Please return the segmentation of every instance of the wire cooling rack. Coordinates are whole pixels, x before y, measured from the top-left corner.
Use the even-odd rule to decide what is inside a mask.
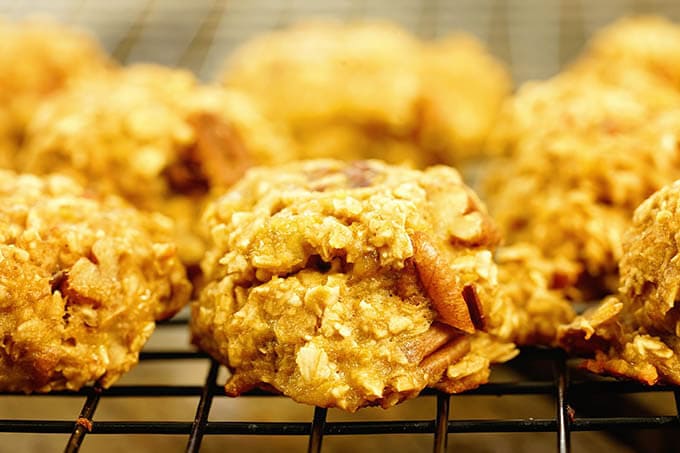
[[[191,69],[205,80],[213,79],[230,51],[246,40],[264,31],[286,26],[309,17],[331,17],[338,20],[378,18],[396,22],[424,38],[436,38],[458,29],[474,34],[487,44],[492,52],[507,63],[517,84],[532,78],[544,78],[553,75],[580,50],[588,36],[611,21],[628,14],[655,13],[680,22],[680,3],[675,0],[412,0],[252,0],[244,1],[210,0],[120,0],[109,2],[94,0],[0,0],[0,15],[12,19],[38,14],[46,14],[66,24],[89,29],[118,60],[125,63],[146,61]]]
[[[436,397],[436,409],[429,420],[349,421],[326,421],[327,409],[315,408],[312,420],[271,422],[251,421],[223,421],[210,418],[211,406],[215,398],[226,398],[223,387],[217,384],[219,365],[204,353],[184,350],[146,351],[140,355],[141,366],[152,361],[178,362],[187,360],[210,362],[203,385],[117,385],[105,390],[89,386],[77,392],[54,392],[49,395],[84,399],[82,409],[69,420],[41,419],[0,419],[0,433],[71,433],[65,447],[65,452],[78,452],[87,436],[111,434],[136,435],[183,435],[187,437],[186,452],[198,452],[204,436],[218,435],[229,436],[307,436],[307,452],[316,453],[321,451],[324,438],[328,436],[378,434],[432,434],[432,450],[436,453],[446,451],[448,437],[468,433],[555,433],[555,450],[560,453],[570,452],[570,438],[572,432],[653,429],[680,429],[680,389],[665,387],[647,387],[636,383],[592,378],[571,380],[565,354],[559,350],[530,348],[522,351],[522,360],[542,360],[552,364],[552,377],[548,379],[524,379],[486,384],[462,395],[492,395],[503,397],[514,395],[545,395],[554,398],[555,408],[554,416],[549,418],[473,419],[451,419],[450,395],[427,389],[419,398]],[[101,400],[119,397],[137,398],[146,397],[196,398],[195,419],[182,421],[138,420],[110,421],[97,419],[96,410]],[[621,397],[631,393],[647,393],[652,392],[671,392],[675,399],[676,415],[652,415],[591,417],[576,415],[569,405],[573,398],[605,394]],[[249,392],[249,397],[268,398],[282,398],[262,391]],[[159,325],[159,330],[174,325],[186,325],[184,318]],[[39,397],[26,395],[20,397],[28,399]]]

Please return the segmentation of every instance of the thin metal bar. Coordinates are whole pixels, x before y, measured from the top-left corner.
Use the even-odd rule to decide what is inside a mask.
[[[155,4],[155,0],[148,0],[135,21],[130,27],[113,51],[112,54],[118,61],[126,63],[132,50],[139,40],[142,35],[142,32],[147,23],[147,19]]]
[[[513,68],[512,59],[512,43],[510,37],[510,22],[508,19],[508,0],[494,0],[492,5],[491,15],[488,32],[488,39],[489,45],[494,54],[498,56],[507,63],[509,67]]]
[[[448,432],[448,426],[450,403],[450,395],[441,392],[437,394],[437,409],[435,421],[435,426],[433,450],[434,453],[443,453],[447,450]]]
[[[557,449],[558,453],[570,453],[570,430],[569,413],[567,403],[567,397],[568,379],[566,363],[566,356],[562,354],[562,357],[555,360],[554,365],[556,389],[556,404],[557,440]]]
[[[182,397],[201,396],[206,386],[169,386],[137,385],[130,385],[126,386],[115,386],[104,391],[105,397]],[[215,385],[211,389],[212,394],[218,394],[223,391],[223,387]]]
[[[191,351],[151,351],[147,352],[141,352],[139,358],[141,360],[158,360],[181,359],[203,359],[210,358],[210,356],[206,354],[201,352]]]
[[[73,420],[62,420],[58,421],[50,420],[0,420],[0,432],[13,433],[70,433],[73,429]]]
[[[423,38],[431,39],[436,36],[436,27],[434,23],[434,19],[437,5],[435,0],[421,0],[420,5],[420,13],[418,18],[417,29],[418,34]]]
[[[559,12],[560,16],[559,21],[559,62],[561,67],[573,59],[582,49],[585,38],[585,30],[583,10],[583,6],[580,0],[561,0]]]
[[[68,18],[66,21],[68,24],[73,25],[79,16],[85,5],[87,0],[77,0],[72,2],[71,9],[67,16]]]
[[[204,387],[196,385],[117,385],[108,389],[103,390],[102,394],[107,397],[183,397],[200,396]],[[569,395],[608,393],[620,394],[635,393],[652,393],[675,392],[674,387],[662,386],[651,386],[625,381],[589,381],[569,383]],[[472,396],[534,395],[542,395],[554,394],[555,384],[551,381],[523,381],[519,382],[502,382],[486,384],[476,389],[457,395],[457,397]],[[2,395],[30,398],[73,397],[89,396],[89,389],[85,388],[78,391],[56,391],[44,394],[27,395],[22,392],[12,392],[0,393]],[[245,397],[275,397],[271,392],[255,389],[241,395]],[[437,396],[439,392],[432,389],[425,389],[420,396]],[[214,395],[223,395],[223,387],[215,384],[211,390]],[[204,359],[208,356],[190,354],[188,358]],[[188,357],[183,353],[168,353],[179,358]]]
[[[308,446],[308,453],[320,453],[322,445],[324,431],[326,423],[327,409],[325,408],[315,407],[313,420],[311,428]]]
[[[214,41],[217,30],[226,9],[226,0],[215,0],[212,6],[205,16],[196,33],[185,50],[180,57],[178,61],[178,66],[187,67],[191,68],[194,72],[198,73],[203,66],[207,55]]]
[[[170,319],[157,322],[157,328],[161,328],[167,326],[175,326],[179,325],[183,326],[187,325],[189,321],[187,318],[183,317],[174,317]]]
[[[495,420],[475,419],[471,420],[452,420],[448,422],[449,433],[490,433],[555,432],[557,428],[556,419],[517,419]],[[433,434],[435,426],[433,421],[404,421],[338,422],[327,422],[323,435],[416,434]],[[259,435],[309,435],[311,431],[310,422],[207,422],[204,434]],[[622,417],[578,418],[571,423],[570,431],[600,431],[621,429],[680,428],[680,422],[677,416],[660,416],[656,417]],[[191,432],[192,422],[158,421],[96,421],[90,434],[171,434],[186,435]],[[29,433],[70,433],[73,427],[73,421],[19,420],[0,420],[0,432]]]
[[[207,423],[214,394],[212,390],[215,386],[219,368],[219,364],[215,360],[211,359],[211,363],[197,408],[195,417],[186,449],[187,452],[198,452],[205,431],[205,427]]]
[[[592,418],[578,418],[571,422],[570,427],[571,431],[598,431],[618,429],[624,428],[629,429],[664,428],[674,428],[676,429],[680,427],[680,422],[676,416],[656,416],[654,417],[614,417]]]
[[[89,394],[78,417],[68,442],[65,448],[65,453],[73,453],[78,452],[81,445],[87,433],[92,430],[92,419],[99,402],[101,394],[101,388],[97,386],[89,389]]]

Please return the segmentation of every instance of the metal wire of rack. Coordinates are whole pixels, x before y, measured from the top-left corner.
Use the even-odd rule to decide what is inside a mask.
[[[76,392],[54,392],[47,395],[86,398],[80,413],[71,420],[38,419],[26,420],[0,419],[0,433],[71,433],[64,451],[77,452],[88,435],[122,434],[161,435],[187,435],[186,452],[199,452],[203,436],[226,435],[308,436],[308,453],[321,452],[324,438],[328,436],[378,434],[432,434],[434,453],[446,452],[448,437],[471,433],[555,433],[556,452],[569,453],[571,433],[583,431],[606,431],[618,429],[680,428],[680,389],[660,386],[650,387],[631,382],[607,380],[570,380],[566,355],[559,350],[531,348],[523,351],[523,356],[538,358],[552,363],[553,380],[524,380],[490,383],[462,395],[551,395],[555,402],[555,415],[551,418],[477,419],[451,419],[450,395],[428,389],[419,398],[436,397],[436,410],[430,420],[344,421],[326,421],[327,409],[315,407],[312,420],[270,422],[248,421],[224,421],[211,419],[210,414],[214,398],[226,398],[223,388],[217,382],[219,364],[203,353],[191,351],[149,351],[141,353],[140,362],[190,360],[210,362],[203,385],[115,385],[108,389],[88,387]],[[673,392],[677,415],[655,415],[604,417],[577,417],[570,407],[570,399],[577,395],[645,393],[650,392]],[[182,421],[139,420],[110,421],[96,419],[96,410],[101,400],[118,397],[196,397],[195,419]],[[273,398],[278,397],[263,391],[250,391],[248,397]],[[174,324],[186,324],[185,318],[169,323],[161,324],[158,328]]]
[[[44,13],[66,24],[89,29],[99,38],[105,48],[123,63],[151,62],[190,69],[206,80],[213,79],[230,51],[252,36],[271,29],[286,26],[308,17],[330,17],[341,20],[380,18],[396,22],[425,38],[435,38],[457,29],[474,34],[487,44],[492,52],[507,63],[517,84],[530,79],[550,77],[575,56],[589,35],[609,22],[627,14],[650,13],[660,14],[674,20],[680,20],[680,4],[674,0],[602,0],[595,2],[580,0],[328,0],[253,0],[246,2],[231,2],[227,0],[195,0],[191,2],[180,0],[121,0],[114,2],[103,2],[92,0],[0,0],[0,16],[14,19]]]

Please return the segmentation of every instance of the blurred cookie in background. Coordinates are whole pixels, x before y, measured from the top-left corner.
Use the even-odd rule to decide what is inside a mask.
[[[288,160],[291,152],[286,136],[264,118],[245,95],[218,87],[199,84],[190,72],[151,65],[136,65],[93,79],[82,80],[45,103],[36,114],[28,129],[26,144],[18,166],[24,171],[36,173],[62,172],[103,193],[119,194],[141,209],[161,212],[176,220],[175,236],[183,262],[195,266],[204,254],[204,238],[197,225],[204,203],[214,191],[228,187],[236,181],[249,166],[280,163]]]
[[[91,35],[83,31],[61,25],[48,19],[28,19],[18,22],[11,22],[0,17],[0,168],[13,168],[15,157],[24,142],[25,128],[39,105],[51,95],[63,89],[73,81],[82,78],[97,77],[116,66]]]
[[[242,90],[251,95],[272,119],[288,126],[295,140],[300,158],[330,157],[344,160],[379,158],[392,163],[407,163],[419,167],[439,163],[454,164],[481,153],[483,143],[504,99],[510,92],[511,82],[506,69],[473,37],[460,34],[429,42],[422,41],[395,25],[385,22],[354,22],[346,24],[330,21],[303,22],[287,29],[264,34],[246,43],[227,59],[220,81],[226,86]]]
[[[565,287],[565,296],[576,301],[595,300],[616,292],[618,284],[618,262],[622,255],[622,235],[630,224],[633,210],[656,190],[680,177],[680,154],[678,148],[680,90],[672,75],[680,54],[680,43],[660,37],[680,36],[680,27],[661,18],[643,17],[622,20],[605,29],[594,37],[579,58],[563,72],[549,80],[528,82],[505,104],[499,120],[490,137],[487,147],[498,156],[486,162],[479,191],[510,244],[527,242],[537,246],[547,259],[566,259],[580,267],[576,284]]]
[[[482,193],[509,244],[528,242],[539,248],[545,257],[572,261],[579,269],[576,284],[565,288],[565,295],[573,300],[594,300],[616,291],[618,284],[618,262],[621,257],[623,234],[630,224],[633,211],[644,199],[664,185],[680,177],[680,152],[678,148],[678,137],[680,133],[680,111],[669,111],[650,121],[634,133],[575,134],[568,131],[540,134],[512,159],[491,165],[484,179]]]

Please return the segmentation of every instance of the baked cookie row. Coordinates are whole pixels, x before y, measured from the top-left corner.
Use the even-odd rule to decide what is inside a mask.
[[[491,364],[512,359],[522,344],[560,345],[574,352],[594,355],[587,368],[646,381],[677,383],[675,239],[678,187],[672,184],[635,209],[648,196],[679,177],[677,161],[678,93],[673,46],[637,45],[676,36],[676,26],[657,18],[624,21],[601,33],[574,65],[550,81],[527,84],[506,102],[509,85],[504,69],[470,38],[457,37],[434,43],[422,42],[387,24],[308,24],[257,39],[237,52],[225,66],[221,86],[200,84],[189,72],[153,66],[118,67],[102,54],[71,75],[65,58],[63,76],[51,82],[7,71],[6,107],[0,117],[3,164],[23,173],[0,172],[1,302],[8,316],[1,321],[0,388],[9,391],[74,390],[94,380],[106,387],[133,365],[156,320],[171,316],[192,298],[192,341],[230,368],[226,393],[235,396],[256,387],[285,394],[301,402],[351,411],[370,405],[389,407],[431,386],[454,394],[487,382]],[[405,164],[464,163],[484,149],[491,154],[482,168],[482,192],[494,218],[456,170],[440,165],[421,170],[363,158],[377,156]],[[46,61],[28,31],[0,25],[24,38],[27,72]],[[577,319],[571,303],[608,296],[602,305]],[[90,42],[76,37],[63,54],[101,52]],[[346,159],[311,159],[322,155]]]

